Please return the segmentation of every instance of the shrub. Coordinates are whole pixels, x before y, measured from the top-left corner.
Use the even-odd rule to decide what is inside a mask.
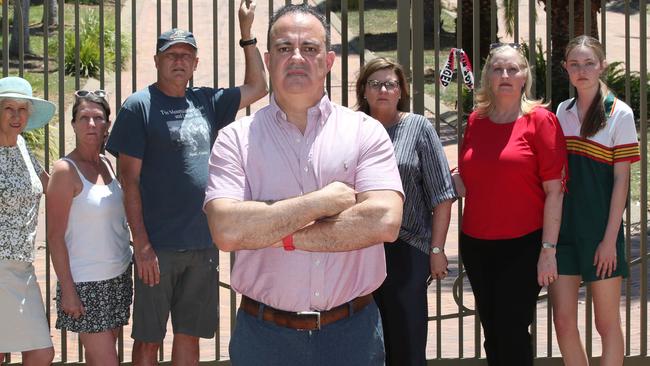
[[[79,75],[83,77],[95,77],[99,76],[102,65],[100,63],[100,47],[104,48],[104,68],[111,71],[115,69],[116,62],[115,55],[116,46],[114,25],[110,22],[104,22],[104,44],[100,46],[100,34],[99,17],[95,11],[91,10],[80,22],[79,41],[79,55],[76,54],[75,43],[75,33],[71,30],[65,32],[65,50],[64,67],[66,74],[76,74],[76,62],[78,56],[79,64]],[[122,33],[121,44],[121,66],[128,56],[128,37]],[[55,40],[49,46],[56,48],[57,44]]]
[[[603,79],[603,80],[614,93],[621,99],[625,99],[625,81],[626,77],[625,72],[625,63],[617,61],[611,63]],[[634,115],[637,120],[640,118],[640,89],[641,81],[639,72],[631,72],[629,77],[630,89],[630,107],[634,110]],[[650,100],[650,82],[646,85],[647,100]],[[647,80],[650,81],[650,74],[648,74]],[[648,111],[648,117],[650,117],[650,111]]]

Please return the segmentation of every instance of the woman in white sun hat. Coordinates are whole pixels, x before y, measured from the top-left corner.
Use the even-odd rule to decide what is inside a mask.
[[[24,79],[17,77],[0,78],[0,321],[2,325],[0,333],[0,364],[4,358],[4,353],[22,352],[22,363],[32,365],[48,365],[52,362],[54,354],[41,294],[32,263],[34,259],[34,246],[40,199],[48,182],[49,176],[26,147],[25,141],[20,134],[24,131],[43,127],[54,116],[55,108],[53,103],[33,96],[31,85]]]

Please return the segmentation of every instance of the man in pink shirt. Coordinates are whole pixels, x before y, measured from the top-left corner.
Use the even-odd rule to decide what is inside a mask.
[[[390,139],[380,123],[366,115],[332,103],[324,91],[324,81],[334,62],[335,53],[329,50],[329,37],[324,17],[314,8],[304,5],[287,5],[278,11],[270,21],[268,49],[265,60],[274,89],[270,104],[253,115],[237,121],[221,130],[212,151],[204,209],[207,214],[213,240],[222,251],[237,251],[231,278],[232,287],[243,295],[230,348],[231,361],[236,365],[383,365],[385,361],[380,316],[370,294],[384,281],[386,270],[382,243],[395,241],[401,224],[403,193]]]

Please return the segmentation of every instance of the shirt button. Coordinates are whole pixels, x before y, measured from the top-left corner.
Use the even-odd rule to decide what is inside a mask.
[[[300,143],[301,141],[301,139],[300,138],[296,138],[295,141],[296,143]]]
[[[318,297],[319,297],[320,293],[319,295],[319,292],[315,292],[315,296]]]
[[[309,170],[309,169],[306,165],[304,168],[305,173],[306,172],[310,171]]]
[[[316,267],[317,266],[320,264],[320,260],[318,259],[316,259],[314,263],[315,263]]]

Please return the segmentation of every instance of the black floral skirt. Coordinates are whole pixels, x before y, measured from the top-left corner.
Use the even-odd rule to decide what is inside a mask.
[[[60,284],[57,283],[56,297],[57,311],[56,328],[79,333],[98,333],[126,325],[130,317],[130,308],[133,293],[132,268],[130,264],[126,271],[121,275],[108,280],[75,283],[77,292],[86,312],[81,318],[75,319],[63,312],[61,305],[61,293]]]

